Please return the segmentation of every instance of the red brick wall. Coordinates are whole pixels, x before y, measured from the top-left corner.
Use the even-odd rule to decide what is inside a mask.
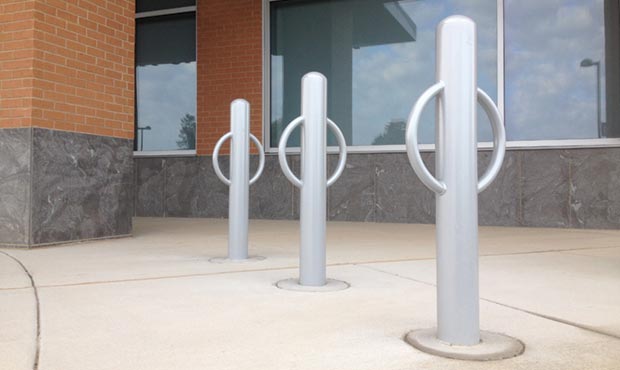
[[[7,72],[0,75],[1,93],[5,99],[7,94],[12,98],[0,101],[0,127],[30,126],[126,138],[133,138],[134,114],[134,50],[135,0],[43,0],[11,1],[3,0],[0,10],[1,17],[13,21],[8,23],[2,22],[2,37],[0,41],[3,52],[0,69]]]
[[[237,98],[247,99],[251,106],[251,132],[262,140],[262,0],[204,0],[198,2],[197,13],[197,149],[198,155],[210,155],[217,140],[230,129],[230,103]]]
[[[32,122],[31,118],[32,112],[31,108],[34,79],[33,59],[34,55],[34,0],[1,0],[0,5],[0,128],[19,127],[30,127]]]

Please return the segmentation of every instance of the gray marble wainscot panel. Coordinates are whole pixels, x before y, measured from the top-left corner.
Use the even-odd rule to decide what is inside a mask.
[[[111,162],[107,163],[104,159],[106,155],[101,156],[98,164],[101,168],[98,172],[105,174],[106,178],[103,189],[100,194],[99,207],[99,213],[103,219],[109,226],[103,236],[118,235],[130,235],[133,229],[132,220],[134,214],[135,196],[133,154],[133,141],[124,139],[114,138],[102,138],[104,142],[107,142],[108,147],[103,150],[107,151],[110,148],[115,148],[111,157]]]
[[[521,169],[523,185],[522,196],[523,218],[523,226],[548,227],[569,227],[569,161],[566,150],[533,150],[523,152],[521,159]]]
[[[412,168],[405,153],[396,153],[392,154],[375,154],[376,198],[376,222],[435,223],[435,202],[434,193],[425,187],[417,177]],[[434,153],[422,153],[422,157],[427,167],[432,173],[434,170]]]
[[[18,128],[16,129],[0,129],[0,245],[8,245],[27,246],[29,242],[30,204],[30,186],[31,128]]]
[[[278,161],[278,156],[274,155],[266,155],[265,168],[263,173],[259,180],[250,187],[250,218],[265,219],[292,219],[294,203],[293,197],[294,187],[283,174]],[[299,176],[298,167],[298,156],[288,156],[289,165],[294,172]]]
[[[42,244],[131,234],[131,218],[133,210],[133,179],[132,140],[120,139],[42,129],[33,129],[32,244]]]
[[[292,194],[292,213],[289,218],[297,220],[300,218],[300,189],[289,182],[291,184]],[[301,177],[300,165],[301,166],[301,155],[288,155],[288,161],[289,165],[296,176]]]
[[[166,159],[160,158],[135,158],[136,176],[136,196],[135,215],[141,217],[164,217],[165,213],[164,201],[165,193],[165,184],[166,178],[165,174],[166,168]]]
[[[199,157],[182,157],[178,158],[170,158],[166,159],[165,182],[165,217],[198,217],[201,213],[200,205],[198,201],[200,196],[199,183],[200,179],[199,168]]]
[[[229,187],[220,180],[216,175],[212,165],[212,156],[202,156],[198,158],[198,186],[197,191],[198,195],[197,202],[198,209],[196,215],[201,217],[224,218],[228,218],[228,207]],[[229,156],[219,156],[219,163],[220,169],[227,178],[229,177]]]
[[[569,151],[570,174],[570,216],[571,227],[583,228],[620,229],[620,148],[602,148],[600,149],[585,149]]]
[[[520,225],[522,217],[520,203],[521,190],[520,173],[520,158],[521,152],[511,151],[507,151],[500,172],[488,188],[479,194],[478,202],[479,206],[479,224],[493,226],[516,226]],[[489,165],[492,154],[490,151],[485,151],[478,154],[478,167],[479,177],[480,179]]]
[[[328,216],[330,220],[347,221],[363,221],[370,222],[375,221],[376,188],[375,177],[375,155],[371,154],[351,154],[347,156],[347,163],[344,171],[338,180],[328,190]],[[335,155],[328,155],[328,177],[333,174],[337,166],[339,157],[336,153]]]

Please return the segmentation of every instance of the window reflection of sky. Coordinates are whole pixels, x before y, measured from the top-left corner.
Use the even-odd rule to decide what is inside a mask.
[[[597,138],[596,67],[584,68],[579,66],[582,59],[589,58],[601,62],[601,121],[605,123],[604,33],[603,0],[506,0],[505,5],[506,20],[505,25],[506,54],[505,75],[506,123],[508,139],[513,140],[571,139]]]
[[[435,30],[438,23],[444,18],[453,14],[461,14],[469,16],[478,24],[479,73],[479,85],[495,99],[497,95],[497,14],[495,2],[486,0],[471,0],[415,1],[407,0],[398,2],[408,17],[415,23],[417,30],[416,41],[362,47],[353,49],[352,82],[352,93],[353,145],[371,145],[375,139],[383,133],[387,123],[405,121],[416,98],[435,81]],[[282,106],[283,94],[288,93],[282,91],[283,81],[283,65],[286,61],[286,56],[272,56],[271,63],[271,112],[272,122],[277,121],[282,117]],[[424,143],[434,143],[434,111],[432,103],[423,114],[419,140]],[[491,140],[490,126],[481,108],[480,111],[479,135],[481,140]],[[399,141],[391,144],[404,144],[404,137]]]
[[[412,105],[422,92],[435,82],[435,34],[437,24],[443,19],[454,14],[461,14],[471,17],[478,25],[478,75],[479,85],[495,100],[497,95],[497,53],[496,4],[492,1],[453,0],[449,1],[400,1],[401,7],[417,26],[417,38],[415,42],[375,46],[353,50],[353,111],[354,133],[353,141],[355,145],[369,145],[377,135],[381,134],[386,123],[393,120],[406,120]],[[419,136],[421,143],[434,143],[434,104],[429,104],[422,116]],[[490,126],[483,111],[479,108],[479,141],[491,141]]]
[[[580,61],[586,58],[601,62],[601,121],[605,122],[605,85],[603,0],[506,0],[504,5],[505,21],[505,114],[508,140],[529,140],[591,138],[597,137],[596,67],[580,67]],[[445,17],[455,14],[468,15],[478,24],[478,84],[497,102],[497,2],[493,0],[445,0],[441,1],[407,0],[398,3],[416,25],[417,37],[415,42],[370,46],[353,49],[353,97],[353,145],[370,145],[390,121],[405,121],[413,103],[422,92],[435,81],[435,32],[437,24]],[[272,56],[272,121],[282,117],[283,82],[282,66],[287,56]],[[420,139],[422,143],[432,143],[434,139],[434,109],[431,103],[422,116]],[[483,111],[479,108],[479,141],[491,141],[490,125]]]
[[[179,133],[181,120],[187,113],[196,116],[196,62],[191,63],[167,64],[140,66],[136,67],[137,92],[137,114],[139,127],[151,126],[151,130],[144,132],[144,150],[174,150],[179,149],[177,143],[179,139]],[[137,135],[138,142],[142,135]],[[137,148],[140,148],[140,141]]]

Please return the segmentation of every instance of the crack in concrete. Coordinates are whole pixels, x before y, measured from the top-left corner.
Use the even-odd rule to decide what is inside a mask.
[[[28,277],[30,281],[34,296],[35,300],[36,318],[36,331],[35,348],[35,352],[33,360],[33,370],[38,370],[39,366],[40,352],[41,325],[40,314],[40,303],[37,286],[32,275],[26,267],[20,260],[13,256],[1,250],[0,253],[6,256],[14,261],[21,267],[24,272]]]

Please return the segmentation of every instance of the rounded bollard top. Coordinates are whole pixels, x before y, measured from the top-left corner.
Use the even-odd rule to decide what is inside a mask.
[[[302,80],[302,84],[306,82],[325,82],[328,80],[327,79],[323,74],[319,72],[314,71],[308,73],[303,76]]]
[[[465,27],[463,28],[471,27],[475,27],[475,22],[470,18],[466,16],[460,15],[453,15],[444,19],[438,24],[437,29],[438,32],[446,27]]]
[[[237,98],[231,102],[231,105],[237,105],[241,104],[245,105],[249,105],[249,102],[246,100],[241,98]]]

